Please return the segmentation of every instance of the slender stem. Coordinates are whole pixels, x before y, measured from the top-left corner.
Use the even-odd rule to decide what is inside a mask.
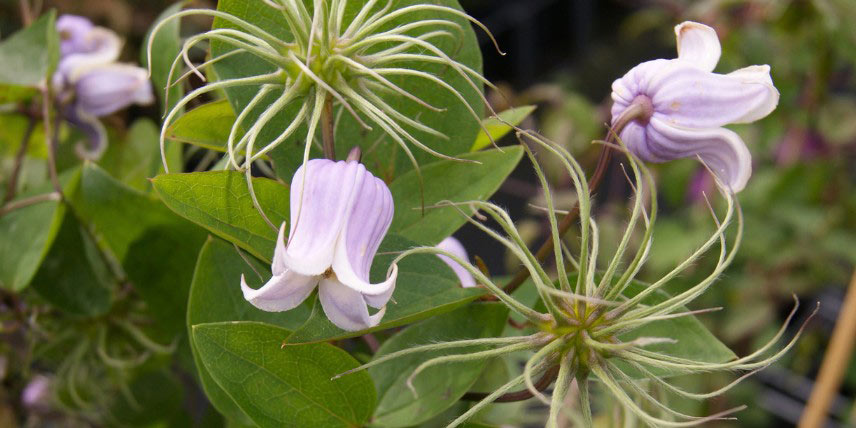
[[[332,160],[336,160],[335,151],[334,128],[333,101],[333,97],[329,92],[325,98],[321,121],[322,129],[322,135],[323,149],[325,158]]]
[[[50,121],[50,109],[51,101],[49,91],[46,85],[41,88],[42,96],[42,111],[44,127],[44,135],[47,151],[49,172],[50,178],[56,192],[63,196],[62,186],[58,180],[55,157],[56,143]]]
[[[29,140],[35,128],[36,120],[34,117],[29,117],[27,127],[24,132],[20,146],[16,154],[12,171],[7,184],[7,190],[3,200],[4,203],[12,200],[16,194],[17,188],[17,182],[28,147]]]
[[[542,392],[548,388],[557,378],[560,366],[556,365],[549,368],[535,384],[536,391]],[[494,402],[498,403],[523,401],[533,397],[532,392],[525,388],[518,391],[510,392],[498,397]],[[480,401],[487,397],[488,393],[468,392],[460,399],[466,401]]]
[[[33,13],[31,9],[29,4],[29,0],[19,0],[20,11],[22,23],[24,27],[28,27],[32,23],[33,17]]]
[[[61,199],[61,195],[57,192],[49,192],[51,193],[42,194],[34,196],[11,202],[1,207],[0,208],[0,217],[1,217],[13,211],[42,202],[51,201],[57,201]]]
[[[834,328],[833,333],[821,366],[820,371],[806,407],[799,422],[798,428],[818,428],[824,426],[828,416],[828,409],[836,397],[856,343],[856,271],[854,271],[844,302],[840,309],[838,319]]]
[[[606,139],[607,143],[613,143],[625,126],[642,115],[645,111],[639,106],[633,103],[618,118],[610,129]],[[596,168],[588,183],[590,194],[594,194],[601,183],[611,159],[613,149],[608,144],[603,146]],[[575,221],[579,213],[579,201],[565,216],[558,227],[559,235],[563,236]],[[505,293],[511,293],[523,283],[529,276],[529,271],[522,268],[517,271],[513,277],[504,287]],[[547,239],[538,250],[535,255],[536,259],[541,262],[554,250],[554,243],[552,239]]]

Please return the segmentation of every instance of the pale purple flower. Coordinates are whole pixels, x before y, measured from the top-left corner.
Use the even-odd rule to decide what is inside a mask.
[[[50,399],[51,389],[51,381],[48,377],[41,375],[36,375],[31,379],[22,392],[21,397],[21,401],[24,407],[31,409],[41,409],[46,408]]]
[[[291,225],[288,241],[285,240],[285,223],[280,229],[272,265],[272,278],[262,287],[256,290],[249,288],[242,275],[241,286],[245,299],[261,310],[274,312],[292,309],[304,301],[318,285],[320,302],[327,317],[337,326],[347,331],[357,331],[377,325],[385,312],[385,306],[393,292],[397,275],[397,267],[393,265],[386,280],[378,284],[369,283],[369,270],[378,248],[392,221],[393,203],[391,192],[384,182],[370,174],[363,165],[355,161],[334,161],[314,158],[298,169],[291,182]],[[370,315],[368,305],[380,310],[376,314]]]
[[[107,140],[106,133],[98,118],[135,104],[145,105],[153,102],[154,98],[146,70],[136,66],[117,62],[123,44],[117,34],[105,28],[95,26],[86,18],[73,15],[64,15],[58,18],[56,26],[61,38],[61,55],[57,70],[51,79],[63,117],[88,136],[88,148],[77,146],[79,156],[97,160],[106,148]]]
[[[726,74],[712,73],[722,52],[716,33],[711,27],[693,22],[684,22],[676,27],[678,58],[669,60],[661,59],[645,62],[635,67],[612,85],[613,106],[612,111],[613,124],[633,104],[641,106],[644,113],[625,126],[619,135],[629,150],[642,160],[650,162],[663,162],[679,158],[699,156],[733,192],[737,192],[743,189],[751,173],[751,155],[741,138],[734,132],[723,127],[728,124],[753,122],[766,116],[774,110],[778,102],[779,94],[772,82],[769,65],[751,66]]]
[[[438,257],[450,267],[459,279],[462,287],[466,288],[475,287],[476,283],[474,278],[470,272],[464,268],[458,263],[446,255],[438,254]],[[468,255],[466,250],[460,242],[455,238],[450,236],[446,238],[437,245],[438,248],[448,252],[463,260],[468,260]]]

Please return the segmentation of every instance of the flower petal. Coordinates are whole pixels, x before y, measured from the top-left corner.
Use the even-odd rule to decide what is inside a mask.
[[[658,161],[697,156],[735,193],[741,191],[745,186],[751,174],[752,169],[750,152],[737,134],[725,128],[693,129],[673,126],[654,117],[650,122],[646,133],[648,149],[659,158]]]
[[[73,84],[79,75],[88,72],[90,68],[106,65],[115,62],[119,57],[123,43],[117,34],[105,28],[95,27],[86,34],[84,42],[85,49],[74,51],[60,59],[56,73],[64,84]]]
[[[464,288],[474,287],[476,283],[471,273],[458,263],[447,256],[438,254],[438,257],[446,263],[451,268],[458,278]],[[464,260],[469,260],[466,250],[460,242],[455,238],[450,236],[446,238],[437,245],[437,248],[444,250]]]
[[[139,67],[122,64],[110,64],[88,69],[75,77],[75,103],[78,109],[97,117],[105,116],[133,104],[151,104],[154,100],[151,85],[147,76],[147,71]]]
[[[290,189],[291,211],[291,228],[286,250],[281,259],[288,268],[305,275],[320,275],[331,267],[342,227],[347,222],[353,207],[355,189],[360,185],[365,174],[365,168],[356,162],[335,162],[325,159],[312,159],[298,169],[293,178]]]
[[[73,106],[66,106],[63,110],[63,118],[80,131],[87,137],[87,144],[78,143],[75,147],[76,154],[84,159],[95,160],[99,159],[103,154],[107,146],[107,133],[102,123],[94,116],[72,105]]]
[[[385,312],[385,307],[374,315],[369,315],[367,304],[360,293],[334,279],[322,279],[319,286],[319,298],[325,314],[331,322],[343,330],[354,331],[366,329],[378,325]]]
[[[56,28],[60,38],[60,55],[63,57],[76,53],[89,52],[94,48],[94,40],[86,36],[94,27],[93,23],[88,19],[84,17],[76,15],[65,14],[58,17],[56,21]]]
[[[779,94],[772,82],[768,66],[752,66],[724,75],[707,72],[678,61],[667,69],[668,75],[651,95],[656,117],[677,126],[697,128],[715,128],[734,123],[747,123],[763,118],[774,110],[778,102]]]
[[[360,164],[361,175],[354,190],[354,202],[348,220],[343,226],[332,264],[333,269],[339,281],[347,286],[364,294],[376,297],[373,306],[383,306],[391,295],[395,282],[395,275],[389,276],[382,284],[369,284],[369,272],[376,252],[391,223],[394,209],[391,192],[383,181],[368,173]],[[380,298],[386,295],[386,299]]]
[[[691,64],[701,70],[711,72],[713,71],[721,56],[721,46],[717,35],[714,29],[706,25],[689,21],[687,21],[675,27],[675,31],[677,42],[678,58]]]
[[[288,269],[284,259],[285,253],[286,255],[285,234],[286,222],[283,222],[279,230],[274,253],[271,269],[273,275],[280,275]]]
[[[258,289],[252,289],[246,284],[244,276],[241,277],[241,286],[244,298],[257,308],[270,312],[286,311],[300,305],[311,293],[318,281],[319,277],[301,275],[292,271],[287,271],[279,275],[274,275],[265,285]]]

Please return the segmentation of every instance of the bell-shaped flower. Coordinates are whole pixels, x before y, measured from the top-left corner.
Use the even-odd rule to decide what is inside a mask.
[[[447,256],[442,254],[436,255],[451,268],[460,281],[462,287],[466,288],[475,287],[476,283],[474,278],[471,273],[454,260]],[[455,238],[450,236],[446,238],[437,245],[437,248],[446,251],[463,260],[468,260],[468,255],[466,250],[461,243]]]
[[[290,210],[291,225],[288,240],[284,239],[285,225],[281,226],[272,264],[272,278],[260,289],[249,288],[242,276],[241,285],[245,299],[258,308],[267,311],[285,311],[296,307],[306,299],[317,286],[320,303],[327,317],[337,326],[347,331],[356,331],[378,325],[385,311],[385,306],[393,292],[397,275],[397,266],[393,265],[386,280],[378,284],[369,283],[369,272],[376,252],[391,223],[393,215],[393,202],[391,192],[384,182],[370,174],[363,165],[355,161],[334,161],[314,158],[298,169],[291,183]],[[380,310],[373,315],[369,314],[368,305]]]
[[[751,155],[741,138],[734,132],[722,127],[729,124],[754,122],[774,111],[780,96],[771,79],[769,65],[751,66],[726,74],[712,73],[721,55],[720,43],[712,27],[693,22],[684,22],[676,27],[678,58],[669,60],[661,59],[645,62],[635,67],[612,84],[612,120],[614,126],[632,105],[641,111],[620,132],[621,139],[631,152],[644,161],[663,162],[679,158],[698,156],[725,183],[735,192],[742,190],[751,174]]]
[[[107,145],[107,135],[98,118],[135,104],[145,105],[155,101],[146,69],[127,64],[116,63],[123,43],[117,34],[105,28],[95,26],[86,18],[73,15],[63,15],[57,19],[56,27],[60,35],[60,46],[61,56],[57,69],[52,78],[52,84],[60,111],[64,119],[87,135],[88,147],[77,145],[77,152],[82,158],[95,159],[100,157]]]

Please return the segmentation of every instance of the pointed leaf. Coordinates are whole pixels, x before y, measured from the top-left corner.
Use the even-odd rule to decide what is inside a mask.
[[[480,130],[470,150],[472,152],[478,151],[492,145],[491,139],[488,135],[495,141],[501,138],[511,131],[512,127],[507,124],[518,125],[525,119],[535,110],[536,106],[532,105],[527,105],[506,110],[498,114],[499,119],[495,117],[488,117],[481,122],[485,129]],[[484,132],[486,128],[488,132]]]
[[[206,172],[161,175],[153,179],[154,186],[164,203],[173,211],[229,241],[235,243],[262,260],[270,261],[273,254],[277,232],[267,224],[254,207],[244,174],[233,171],[214,171]],[[260,204],[271,221],[277,226],[288,218],[289,206],[289,192],[285,186],[268,179],[257,178],[253,180],[255,192]]]
[[[219,100],[204,104],[189,111],[171,124],[167,130],[167,138],[179,142],[186,143],[226,153],[228,140],[233,125],[236,120],[236,116],[228,100]],[[238,141],[243,135],[243,131],[237,135]]]
[[[233,322],[195,325],[192,329],[194,340],[202,360],[212,376],[254,423],[261,426],[316,427],[358,427],[368,421],[375,404],[375,390],[367,373],[358,373],[332,381],[333,376],[358,366],[358,362],[344,351],[329,344],[312,344],[297,346],[282,346],[282,342],[289,332],[281,328],[257,322]]]
[[[34,22],[28,27],[15,33],[0,43],[0,85],[8,85],[34,87],[45,83],[56,67],[59,56],[59,38],[55,26],[56,11],[51,10]]]
[[[474,200],[486,200],[495,192],[520,161],[523,151],[518,145],[496,149],[463,155],[461,158],[478,161],[482,164],[476,164],[444,160],[425,165],[420,169],[424,183],[424,216],[422,209],[422,203],[419,178],[415,171],[411,171],[399,177],[390,186],[395,204],[395,215],[390,230],[394,233],[424,245],[435,245],[451,234],[466,222],[466,218],[455,209],[451,207],[436,208],[431,206],[443,201],[462,202]]]

